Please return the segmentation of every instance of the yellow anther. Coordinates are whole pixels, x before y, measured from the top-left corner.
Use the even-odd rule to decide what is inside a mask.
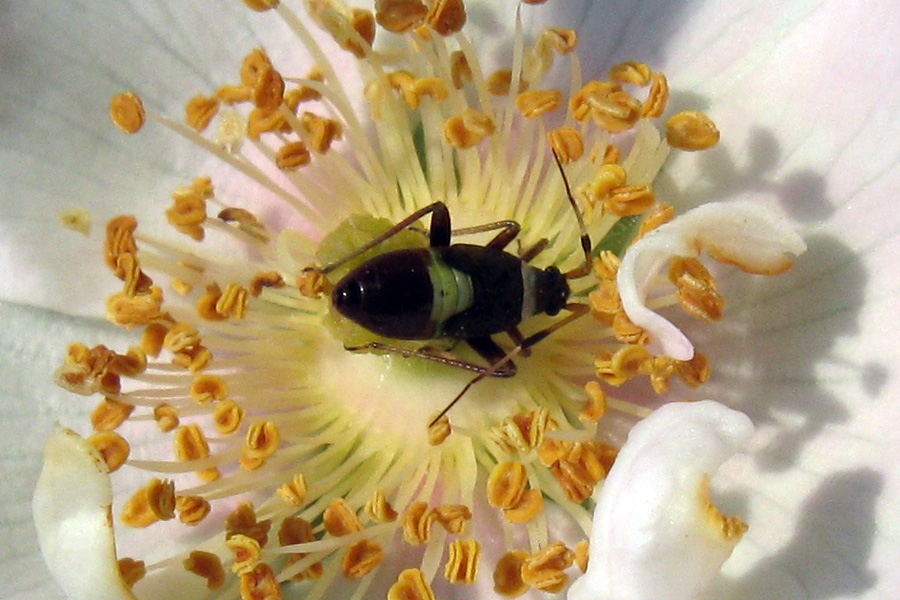
[[[673,206],[667,203],[659,203],[653,210],[646,214],[641,223],[636,239],[639,239],[660,226],[672,220],[675,216],[675,210]]]
[[[628,185],[615,188],[603,202],[604,208],[611,213],[620,217],[637,215],[645,213],[653,207],[656,201],[655,194],[649,184],[641,185]]]
[[[432,446],[439,446],[451,434],[452,430],[448,416],[444,415],[439,419],[428,427],[428,434],[429,444]]]
[[[215,307],[215,312],[220,315],[227,317],[238,319],[244,318],[249,300],[249,290],[239,283],[234,282],[227,284],[220,297],[216,300]]]
[[[204,459],[209,457],[209,446],[205,436],[202,430],[198,424],[194,423],[188,425],[182,426],[177,429],[174,436],[174,446],[175,456],[181,461],[195,461]]]
[[[124,524],[130,527],[141,528],[146,527],[163,518],[174,518],[174,484],[170,481],[164,482],[158,479],[152,479],[147,485],[137,490],[124,504],[120,518]]]
[[[567,55],[576,49],[578,42],[578,38],[576,33],[573,29],[553,28],[548,28],[542,32],[541,37],[549,45],[560,55]]]
[[[183,566],[187,571],[204,578],[207,582],[207,588],[210,590],[219,590],[225,583],[226,579],[225,572],[219,557],[213,553],[196,550],[190,553],[187,559],[182,562]]]
[[[601,279],[600,286],[595,290],[589,293],[589,299],[592,309],[596,315],[600,316],[613,317],[620,312],[622,307],[617,284],[616,279]]]
[[[466,584],[473,584],[477,576],[480,554],[480,545],[475,539],[459,539],[451,543],[448,550],[448,557],[444,574],[446,579],[453,584],[461,583]]]
[[[687,151],[696,151],[703,150],[713,147],[718,142],[720,134],[714,122],[706,115],[698,111],[684,111],[673,116],[666,123],[666,139],[670,146]]]
[[[101,431],[89,437],[88,441],[101,455],[106,464],[109,473],[115,472],[125,463],[130,453],[130,447],[127,441],[120,435],[112,431]]]
[[[110,398],[106,398],[96,407],[91,416],[91,423],[93,428],[98,431],[112,431],[118,428],[130,415],[134,409],[134,405],[121,402]]]
[[[606,414],[607,406],[606,395],[601,385],[595,381],[591,381],[584,385],[585,392],[588,397],[588,400],[579,412],[579,420],[586,422],[597,422]]]
[[[704,354],[696,351],[694,355],[689,361],[676,361],[676,372],[684,383],[690,387],[695,388],[700,386],[708,380],[711,374],[711,369],[708,357]]]
[[[279,0],[243,0],[244,4],[249,8],[253,10],[258,12],[262,12],[267,11],[276,7],[280,4]]]
[[[215,96],[211,96],[197,95],[190,99],[185,106],[185,123],[199,133],[205,130],[218,112],[220,104],[219,98]]]
[[[362,540],[349,547],[342,560],[341,566],[343,574],[349,579],[358,579],[368,574],[384,561],[384,552],[380,545],[373,540]]]
[[[376,489],[367,503],[365,507],[366,514],[374,521],[381,523],[392,522],[396,520],[398,513],[393,508],[387,500],[382,491]]]
[[[268,234],[265,225],[260,221],[258,217],[251,212],[241,208],[231,207],[226,207],[218,213],[217,218],[225,222],[236,225],[243,232],[262,241],[268,241]]]
[[[280,444],[280,434],[277,425],[269,420],[262,422],[256,422],[250,425],[246,437],[243,451],[250,459],[266,459],[273,455],[277,450]]]
[[[250,286],[250,293],[252,297],[259,297],[264,288],[272,288],[279,289],[285,286],[284,278],[277,271],[268,271],[266,272],[260,272],[255,275]]]
[[[375,0],[376,22],[385,29],[394,33],[404,33],[416,27],[422,23],[428,14],[429,10],[427,6],[419,0]]]
[[[418,501],[411,504],[403,514],[402,523],[404,540],[411,545],[421,545],[429,541],[430,537],[432,524],[436,520],[437,516],[434,511],[424,501]]]
[[[327,278],[314,265],[310,265],[305,269],[297,279],[297,286],[300,293],[305,297],[315,299],[319,298],[324,290],[328,290],[329,284]]]
[[[664,74],[655,71],[652,75],[650,91],[647,98],[642,105],[642,116],[649,118],[655,118],[661,116],[665,110],[669,99],[669,89],[667,80]]]
[[[621,132],[631,128],[641,116],[642,106],[639,101],[625,91],[615,91],[604,97],[593,98],[589,103],[591,110],[590,114],[597,125],[613,133]]]
[[[106,229],[104,255],[107,266],[115,272],[117,268],[117,261],[119,256],[123,254],[137,254],[137,246],[133,236],[138,224],[136,218],[130,215],[125,215],[114,218],[108,222]]]
[[[497,563],[493,572],[494,590],[501,595],[508,597],[516,597],[524,593],[528,588],[528,584],[524,583],[521,572],[525,559],[529,556],[527,552],[521,551],[513,551],[505,554]]]
[[[495,124],[490,115],[466,108],[462,114],[451,117],[444,123],[443,134],[446,142],[453,147],[461,149],[470,148],[495,131]]]
[[[240,575],[246,574],[252,572],[259,563],[261,556],[261,549],[259,543],[254,539],[242,534],[236,534],[229,537],[226,541],[226,545],[233,554],[234,561],[231,569],[235,574]]]
[[[164,341],[164,347],[168,350],[174,353],[199,345],[201,341],[199,333],[190,323],[182,322],[174,325],[166,334]]]
[[[438,523],[449,533],[458,534],[463,533],[467,523],[471,520],[472,516],[471,510],[466,505],[446,505],[435,508],[433,512]]]
[[[179,520],[184,524],[193,526],[198,524],[204,520],[211,510],[211,504],[201,496],[176,496],[175,501],[175,507]]]
[[[607,198],[611,194],[614,189],[624,186],[627,180],[627,174],[624,168],[617,164],[604,164],[599,169],[585,191],[592,203],[601,202]]]
[[[620,311],[615,315],[612,326],[615,336],[618,341],[630,344],[645,344],[649,336],[643,329],[632,322],[624,311]]]
[[[66,228],[77,232],[87,237],[90,233],[92,227],[93,219],[92,215],[87,209],[80,207],[76,207],[60,212],[59,215],[60,223]]]
[[[609,74],[609,78],[613,81],[620,83],[642,86],[648,85],[651,81],[652,71],[647,64],[636,61],[626,61],[610,67]]]
[[[528,482],[526,470],[522,463],[515,461],[500,463],[494,467],[489,477],[487,485],[487,498],[490,505],[494,507],[505,509],[511,508],[519,502]]]
[[[362,530],[362,525],[357,515],[346,501],[345,499],[339,498],[332,501],[325,510],[323,514],[323,524],[327,532],[334,536],[342,536],[357,532]]]
[[[309,137],[310,148],[320,154],[327,152],[330,148],[333,142],[341,138],[343,134],[343,128],[339,122],[333,119],[322,117],[308,111],[303,113],[300,119],[303,130]]]
[[[575,119],[580,122],[584,121],[591,116],[593,106],[598,100],[606,97],[615,92],[621,91],[621,87],[618,83],[598,81],[589,81],[579,92],[569,100],[569,109]]]
[[[353,29],[365,42],[365,46],[349,39],[346,44],[342,44],[343,47],[351,52],[359,58],[365,57],[367,48],[369,50],[374,42],[376,31],[376,25],[375,16],[370,10],[354,7],[350,13],[350,25]]]
[[[538,489],[529,489],[524,492],[518,502],[513,506],[503,511],[504,518],[508,521],[514,523],[525,523],[531,520],[543,511],[544,507],[544,502],[542,494]]]
[[[549,144],[559,158],[561,163],[565,164],[580,159],[584,153],[584,143],[583,138],[579,131],[571,127],[566,126],[550,131],[547,135]]]
[[[267,133],[276,132],[287,133],[291,131],[290,125],[279,110],[269,110],[258,108],[254,108],[249,115],[247,119],[247,128],[246,133],[249,138],[253,140],[259,140],[262,134]]]
[[[461,89],[464,85],[472,80],[472,70],[465,55],[462,51],[456,50],[450,54],[450,64],[451,78],[456,89]]]
[[[748,529],[749,527],[746,523],[736,516],[727,516],[721,513],[717,507],[712,503],[710,491],[710,478],[708,474],[704,474],[703,478],[699,487],[699,501],[701,506],[705,506],[706,517],[711,525],[720,532],[723,540],[739,540]]]
[[[521,572],[523,582],[539,590],[551,593],[558,593],[564,589],[570,577],[563,571],[572,565],[574,558],[573,552],[560,542],[554,542],[539,552],[529,555],[523,561]]]
[[[296,141],[284,144],[276,151],[275,162],[277,167],[282,170],[295,170],[310,163],[311,159],[311,155],[306,145],[303,141]]]
[[[256,514],[253,504],[249,502],[243,502],[231,513],[228,516],[225,523],[226,539],[239,534],[252,538],[257,541],[260,547],[265,547],[268,540],[268,534],[271,527],[271,520],[257,520]]]
[[[589,540],[582,540],[575,545],[574,552],[574,563],[582,573],[586,572],[589,560]]]
[[[562,104],[563,97],[561,92],[557,90],[530,90],[518,94],[516,100],[516,105],[521,114],[527,118],[533,118],[553,111],[559,108]]]
[[[292,477],[291,481],[284,484],[276,490],[277,495],[287,504],[297,507],[303,506],[307,498],[308,488],[305,476],[301,473],[297,473]]]
[[[272,111],[278,108],[282,104],[285,88],[284,81],[278,71],[271,65],[266,65],[259,71],[256,83],[253,87],[251,93],[251,100],[256,107],[265,111]]]
[[[154,407],[154,418],[160,430],[164,433],[169,432],[178,427],[179,421],[177,410],[170,405],[163,403]]]
[[[129,134],[133,134],[139,131],[146,121],[146,114],[141,100],[139,96],[131,92],[116,94],[111,99],[109,109],[109,114],[112,121],[121,131]]]
[[[157,357],[163,348],[165,336],[168,331],[168,327],[161,323],[151,323],[147,325],[142,334],[141,341],[141,347],[145,354],[149,356]]]
[[[545,407],[531,412],[518,414],[505,418],[498,427],[493,429],[490,434],[493,440],[510,453],[518,452],[523,454],[541,445],[545,431],[554,429],[556,425],[554,421],[549,418],[549,412]]]
[[[144,562],[126,557],[118,560],[117,563],[118,569],[124,583],[130,589],[146,575],[146,567]]]
[[[232,105],[250,101],[252,88],[244,85],[222,85],[216,92],[216,97],[223,103],[227,105]]]
[[[241,65],[240,74],[241,83],[249,88],[253,88],[259,79],[260,74],[263,70],[272,66],[272,64],[265,51],[260,48],[256,48],[246,55]]]
[[[279,546],[285,546],[312,542],[316,540],[311,523],[299,517],[288,517],[283,520],[278,532]],[[318,579],[325,570],[321,562],[317,562],[292,576],[292,580],[299,581],[310,579]],[[306,557],[309,553],[298,552],[288,554],[288,565],[291,565]]]
[[[265,563],[259,563],[251,572],[241,575],[240,588],[240,592],[242,600],[281,600],[282,596],[282,592],[275,573],[271,567]]]
[[[422,571],[418,569],[412,568],[404,570],[400,573],[397,580],[390,588],[387,595],[387,600],[435,600],[435,594],[426,580]]]
[[[512,82],[512,71],[508,69],[502,69],[495,72],[488,77],[485,83],[487,89],[490,94],[498,96],[505,96],[510,93]],[[520,89],[524,86],[520,85]],[[519,90],[524,92],[524,89]]]
[[[466,22],[467,17],[465,7],[463,0],[435,0],[430,10],[425,18],[426,23],[435,31],[440,35],[445,36],[451,35],[461,31]]]
[[[194,377],[190,390],[191,396],[195,402],[201,405],[205,405],[209,403],[226,399],[228,392],[228,387],[225,381],[219,376],[205,374],[201,374]]]

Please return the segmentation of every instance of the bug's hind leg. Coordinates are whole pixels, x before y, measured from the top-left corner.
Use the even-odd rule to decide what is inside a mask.
[[[446,352],[440,353],[420,348],[414,350],[380,342],[374,342],[353,346],[344,346],[345,350],[352,352],[361,352],[373,350],[409,357],[414,357],[474,372],[480,375],[496,377],[512,377],[517,372],[514,363],[508,362],[497,368],[493,368],[493,363],[505,358],[505,352],[489,338],[479,338],[475,340],[467,340],[470,346],[489,363],[489,366],[480,365],[463,359]]]

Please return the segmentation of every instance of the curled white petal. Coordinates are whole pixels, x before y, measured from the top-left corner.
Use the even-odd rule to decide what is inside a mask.
[[[135,596],[123,582],[117,564],[111,512],[112,490],[106,466],[99,454],[88,442],[70,430],[60,428],[50,438],[45,445],[44,464],[37,485],[32,505],[39,545],[52,575],[70,600],[135,600]]]
[[[747,272],[763,274],[776,274],[786,270],[793,264],[788,254],[799,255],[807,249],[804,241],[788,222],[764,207],[752,202],[730,202],[704,205],[689,211],[640,240],[626,252],[617,275],[617,283],[624,311],[632,322],[647,331],[651,337],[649,348],[652,352],[669,356],[678,360],[688,360],[692,358],[694,350],[690,341],[676,326],[645,305],[648,292],[661,269],[675,256],[696,257],[704,249],[716,260],[736,265]]]
[[[718,572],[740,537],[723,530],[723,518],[708,502],[708,477],[750,437],[754,428],[747,416],[712,400],[693,403],[673,403],[659,409],[632,430],[601,490],[594,513],[587,572],[572,585],[567,600],[687,600],[696,598]]]

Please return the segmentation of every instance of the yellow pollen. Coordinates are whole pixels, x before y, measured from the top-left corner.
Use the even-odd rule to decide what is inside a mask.
[[[109,111],[110,117],[113,122],[119,129],[128,134],[133,134],[139,132],[146,120],[146,114],[141,100],[139,96],[131,92],[116,94],[110,101]]]
[[[530,90],[518,94],[516,101],[516,105],[521,114],[527,118],[534,118],[556,110],[562,105],[562,93],[557,90]]]
[[[210,503],[205,499],[199,496],[176,496],[175,505],[179,520],[184,524],[192,526],[196,525],[203,521],[209,513],[211,509]]]
[[[445,570],[445,578],[451,583],[456,583],[473,584],[477,576],[480,553],[480,545],[475,539],[460,539],[453,542],[449,547],[449,553]]]
[[[238,575],[243,575],[252,572],[260,562],[261,552],[260,545],[256,540],[241,534],[237,534],[227,538],[226,545],[233,554],[234,560],[231,570]]]
[[[362,530],[362,525],[358,517],[345,499],[336,499],[331,502],[325,510],[323,514],[323,524],[328,533],[334,536],[343,536],[358,532]]]
[[[421,570],[412,568],[402,571],[399,575],[397,580],[390,588],[387,595],[387,600],[436,600],[435,594],[426,580]]]
[[[345,576],[350,579],[358,579],[368,574],[383,562],[384,558],[384,552],[379,544],[372,540],[362,540],[349,547],[342,560],[342,571]]]
[[[385,29],[393,33],[403,33],[421,24],[428,14],[429,10],[425,4],[418,0],[376,0],[375,4],[376,22]]]
[[[130,416],[134,409],[134,405],[124,403],[111,398],[106,398],[98,404],[91,416],[91,423],[94,430],[99,431],[112,431],[116,429]]]
[[[513,551],[505,554],[497,563],[493,572],[494,590],[501,595],[508,597],[516,597],[522,595],[530,587],[522,580],[522,568],[529,553],[522,551]]]
[[[108,472],[112,473],[119,469],[126,461],[130,452],[130,447],[127,441],[123,437],[116,433],[111,431],[102,431],[91,436],[88,441],[101,455],[107,466]]]
[[[185,109],[185,120],[186,124],[199,133],[205,130],[214,117],[218,114],[220,100],[218,97],[212,96],[197,95],[187,102]]]
[[[226,582],[225,572],[220,559],[217,555],[209,552],[194,550],[189,554],[188,558],[183,561],[183,566],[187,571],[204,578],[207,582],[207,588],[210,590],[217,590],[224,586]]]
[[[268,564],[260,563],[251,572],[240,575],[240,591],[242,600],[281,600],[282,596],[281,589],[274,571]]]
[[[690,151],[706,150],[712,147],[718,142],[720,134],[713,121],[706,115],[697,111],[684,111],[673,116],[666,123],[666,139],[670,146],[681,150]]]
[[[118,569],[126,586],[130,589],[146,575],[146,567],[144,562],[126,557],[118,560]]]
[[[67,228],[80,233],[85,236],[89,236],[92,224],[92,215],[86,208],[77,207],[63,211],[59,214],[59,218],[62,225]]]

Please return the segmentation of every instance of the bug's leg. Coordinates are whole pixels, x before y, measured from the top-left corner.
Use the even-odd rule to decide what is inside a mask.
[[[453,230],[451,235],[458,236],[493,231],[501,229],[499,233],[484,246],[497,249],[503,249],[519,234],[521,227],[517,221],[509,220],[503,220],[485,224]]]
[[[516,371],[515,364],[509,363],[498,369],[488,366],[479,365],[454,356],[448,353],[436,353],[421,349],[414,350],[379,342],[371,342],[355,346],[344,346],[345,350],[353,352],[359,352],[369,350],[377,350],[408,357],[414,357],[478,373],[496,377],[512,377]],[[497,350],[490,355],[498,360],[504,358],[505,352],[488,338]],[[472,344],[470,340],[466,340],[476,352],[490,362],[486,355]]]
[[[481,372],[466,384],[456,397],[435,417],[431,420],[428,426],[431,427],[447,413],[465,394],[475,384],[498,371],[508,364],[512,365],[512,359],[544,339],[554,332],[588,313],[590,309],[589,305],[578,303],[569,303],[565,307],[571,314],[553,323],[547,327],[525,338],[514,348],[503,356],[497,362],[492,361],[491,369],[487,372]]]
[[[510,337],[515,345],[518,346],[522,345],[525,339],[518,327],[514,327],[506,332]],[[530,356],[530,350],[524,349],[521,353],[522,357],[526,357]]]
[[[451,228],[449,211],[444,203],[436,202],[413,213],[380,235],[336,261],[322,267],[318,271],[323,274],[329,273],[408,228],[426,215],[432,213],[430,236],[430,246],[449,246]]]
[[[528,263],[532,260],[549,245],[549,241],[547,238],[542,238],[535,244],[524,251],[520,256],[520,258],[523,262]]]

